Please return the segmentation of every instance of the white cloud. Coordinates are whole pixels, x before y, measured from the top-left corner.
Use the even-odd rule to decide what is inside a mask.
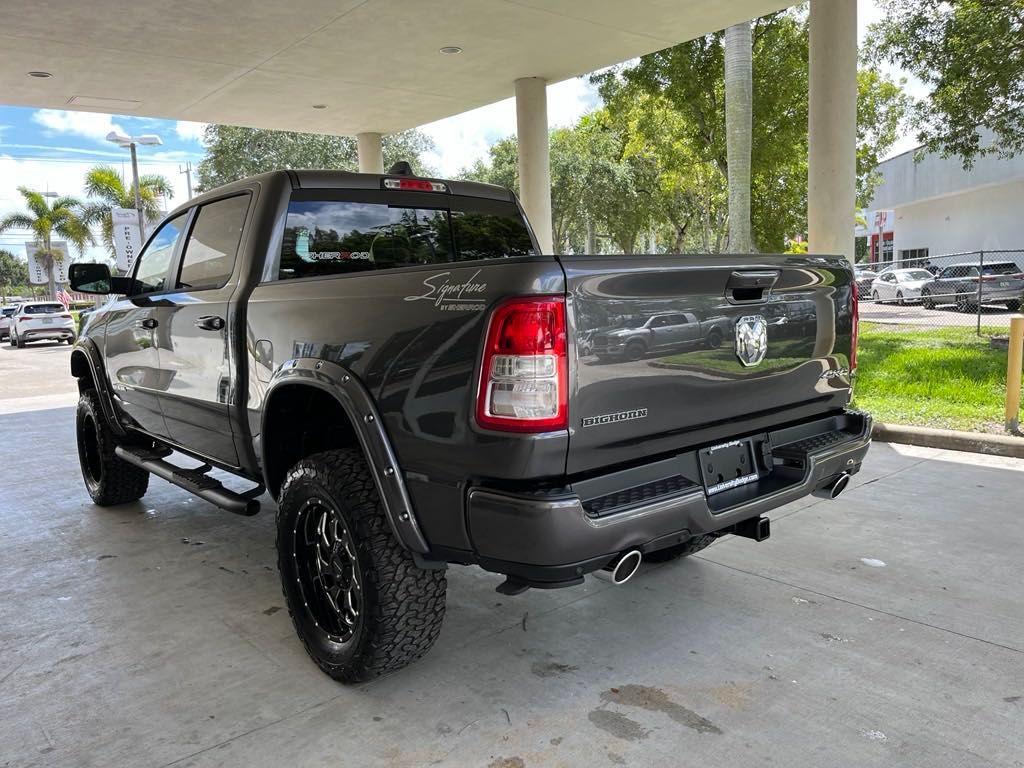
[[[54,132],[81,136],[99,141],[105,141],[106,135],[112,131],[127,133],[122,127],[113,122],[112,116],[107,114],[46,109],[41,109],[33,113],[31,120]]]
[[[422,130],[435,141],[436,151],[425,156],[424,160],[442,176],[452,176],[487,155],[488,148],[497,141],[516,132],[515,99],[511,98],[423,126]],[[575,78],[548,87],[548,122],[550,127],[559,127],[573,124],[585,113],[598,105],[599,97],[586,78]]]
[[[193,141],[200,144],[207,124],[187,121],[176,121],[175,130],[179,138],[185,141]]]

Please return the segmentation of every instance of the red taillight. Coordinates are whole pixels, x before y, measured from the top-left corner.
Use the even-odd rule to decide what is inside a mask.
[[[21,321],[26,321],[31,320],[34,318],[31,316],[25,315],[27,316],[20,316],[18,319]]]
[[[385,188],[402,190],[432,192],[448,192],[448,187],[443,183],[420,179],[407,178],[397,179],[388,178],[383,181]]]
[[[852,321],[851,332],[851,350],[849,358],[849,365],[851,374],[856,371],[857,361],[857,351],[859,332],[859,298],[857,285],[856,281],[851,281],[851,288],[852,301],[851,314]]]
[[[568,423],[567,410],[568,371],[565,306],[564,297],[514,298],[499,304],[491,315],[486,336],[476,408],[477,423],[484,427],[504,431],[539,432],[565,429]]]
[[[69,313],[63,313],[59,316],[64,319],[73,319],[73,316]]]

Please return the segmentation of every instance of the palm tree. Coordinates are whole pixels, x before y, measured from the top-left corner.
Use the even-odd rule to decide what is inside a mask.
[[[752,248],[750,207],[751,189],[752,84],[752,39],[750,22],[745,22],[728,27],[725,32],[725,105],[728,178],[729,250],[738,253],[750,252]]]
[[[89,201],[85,207],[84,218],[90,224],[100,224],[102,239],[112,256],[114,255],[113,228],[110,211],[114,207],[134,209],[135,205],[133,186],[126,184],[115,168],[107,165],[93,167],[85,176],[85,189],[90,198],[97,198]],[[165,176],[149,174],[139,177],[139,195],[144,215],[148,222],[153,222],[161,218],[160,198],[173,198],[173,190]]]
[[[66,196],[56,197],[51,204],[44,194],[22,186],[17,189],[24,199],[29,213],[12,213],[0,220],[0,233],[13,229],[27,229],[31,231],[38,249],[37,256],[43,258],[49,277],[49,292],[52,299],[57,295],[53,271],[54,263],[63,260],[63,254],[53,249],[52,241],[54,233],[72,244],[82,254],[86,246],[95,242],[88,224],[81,213],[81,204],[76,198]]]

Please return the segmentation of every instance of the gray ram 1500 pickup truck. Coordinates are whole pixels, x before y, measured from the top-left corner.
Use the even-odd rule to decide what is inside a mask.
[[[857,298],[850,264],[829,256],[713,255],[542,255],[517,200],[508,190],[483,184],[416,178],[399,166],[382,175],[286,170],[257,176],[200,195],[168,215],[148,240],[127,276],[112,276],[105,264],[72,264],[73,288],[111,297],[88,317],[70,362],[80,390],[76,433],[85,485],[96,505],[137,501],[154,474],[230,512],[255,515],[265,490],[276,500],[278,560],[284,593],[298,635],[317,664],[335,679],[358,682],[401,667],[425,654],[439,633],[445,607],[447,564],[475,565],[505,577],[499,592],[572,586],[594,571],[624,583],[643,560],[664,561],[692,554],[727,533],[759,540],[769,536],[768,511],[810,493],[835,497],[860,467],[870,442],[871,418],[848,408],[855,365]],[[668,345],[636,359],[601,360],[581,352],[581,342],[627,318],[684,316],[722,330],[721,344]],[[215,467],[239,478],[227,486],[209,474]]]

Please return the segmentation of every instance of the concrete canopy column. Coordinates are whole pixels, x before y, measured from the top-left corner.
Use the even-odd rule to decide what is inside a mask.
[[[357,138],[357,145],[359,169],[360,173],[375,173],[380,174],[384,173],[382,150],[382,136],[378,133],[358,133]]]
[[[518,147],[518,165],[520,184],[520,199],[543,253],[553,253],[549,152],[546,82],[543,78],[518,78],[515,83]]]
[[[809,79],[808,246],[811,253],[842,255],[852,261],[854,257],[854,233],[856,194],[857,9],[856,0],[811,0],[809,19]]]

